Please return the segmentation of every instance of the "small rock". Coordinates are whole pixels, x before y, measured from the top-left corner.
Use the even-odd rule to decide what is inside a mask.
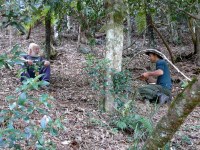
[[[84,54],[88,54],[91,53],[91,48],[81,45],[78,49],[79,52]]]

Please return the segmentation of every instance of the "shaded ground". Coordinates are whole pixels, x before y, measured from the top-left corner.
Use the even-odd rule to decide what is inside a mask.
[[[52,116],[63,116],[67,120],[65,123],[68,131],[63,132],[57,137],[52,139],[57,143],[57,149],[63,150],[66,149],[71,149],[75,150],[77,149],[100,150],[126,150],[131,144],[128,139],[128,135],[126,133],[118,132],[119,133],[113,132],[112,128],[109,126],[106,118],[108,118],[107,114],[103,114],[98,111],[98,102],[95,94],[90,88],[87,75],[84,72],[85,59],[83,54],[78,53],[76,49],[76,43],[71,41],[63,40],[60,46],[56,47],[59,53],[57,58],[51,62],[52,73],[50,90],[35,91],[35,94],[41,94],[42,92],[46,92],[51,95],[57,100],[54,103],[55,107],[50,114]],[[174,137],[172,144],[175,149],[186,150],[184,149],[192,150],[196,150],[200,149],[200,107],[198,107],[188,118],[187,120]],[[31,40],[25,40],[25,36],[15,35],[14,31],[11,39],[5,32],[5,31],[0,34],[0,53],[9,49],[9,44],[13,45],[19,43],[25,50],[30,42],[34,42],[44,46],[44,28],[38,27],[34,29]],[[16,76],[16,67],[12,70],[0,70],[0,108],[3,109],[5,104],[4,101],[6,96],[13,94],[16,87],[21,84]],[[145,104],[136,100],[135,104],[138,110],[137,111],[140,115],[149,116],[151,115],[155,124],[166,112],[169,106],[165,105],[159,108],[158,108],[151,104]],[[177,64],[181,69],[185,71],[187,75],[192,76],[196,68],[192,62],[186,62]],[[180,89],[178,83],[173,90],[174,96]],[[132,63],[132,68],[142,63],[136,61]],[[134,81],[134,85],[141,84],[140,82]],[[139,61],[145,62],[143,56]],[[172,72],[173,76],[179,76],[174,72]],[[152,116],[153,111],[156,113]],[[99,119],[102,123],[98,122]]]

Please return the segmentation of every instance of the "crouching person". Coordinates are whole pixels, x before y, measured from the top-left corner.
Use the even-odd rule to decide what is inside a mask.
[[[21,75],[21,82],[22,82],[28,78],[34,78],[38,75],[42,74],[42,77],[41,75],[40,80],[43,80],[49,82],[50,80],[50,62],[46,60],[41,56],[40,55],[40,49],[39,45],[35,44],[36,43],[31,43],[29,46],[28,51],[28,55],[24,55],[21,59],[25,62],[23,66],[21,67],[25,70],[24,71]]]
[[[139,88],[138,91],[141,96],[143,100],[148,100],[151,102],[156,102],[161,104],[168,103],[170,102],[172,98],[171,95],[172,84],[171,79],[169,68],[167,63],[158,52],[151,50],[150,51],[146,53],[149,57],[149,58],[152,63],[156,63],[156,70],[151,72],[146,72],[141,75],[141,79],[146,81],[147,83],[151,78],[152,77],[156,77],[157,79],[156,84],[149,84]]]

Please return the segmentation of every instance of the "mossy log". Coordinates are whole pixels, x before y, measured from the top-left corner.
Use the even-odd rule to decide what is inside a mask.
[[[151,135],[147,140],[144,145],[143,150],[154,150],[161,149],[171,140],[173,136],[180,127],[184,122],[189,114],[200,104],[200,80],[194,79],[189,84],[175,99],[170,106],[168,111],[166,115],[161,118]]]

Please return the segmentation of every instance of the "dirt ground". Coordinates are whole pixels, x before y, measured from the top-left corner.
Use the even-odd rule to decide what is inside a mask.
[[[67,130],[61,133],[58,137],[54,137],[52,140],[56,142],[58,150],[74,150],[78,149],[91,150],[127,150],[131,144],[128,139],[129,135],[123,132],[113,132],[108,124],[106,127],[108,115],[99,111],[98,106],[98,101],[95,92],[90,87],[88,80],[88,78],[83,69],[85,65],[85,56],[76,50],[76,42],[65,39],[63,39],[59,46],[55,47],[58,51],[58,55],[55,60],[51,60],[51,85],[49,90],[36,91],[35,94],[39,94],[46,92],[55,98],[54,103],[55,107],[51,112],[50,116],[62,116],[67,120],[65,123]],[[190,115],[181,127],[172,140],[172,149],[177,150],[200,150],[200,107],[197,107]],[[30,39],[26,41],[26,37],[17,34],[13,31],[11,36],[4,31],[1,31],[0,36],[0,53],[10,50],[10,45],[20,44],[24,51],[26,50],[30,42],[38,43],[44,49],[44,29],[40,27],[36,27],[33,31]],[[19,79],[15,76],[17,67],[11,70],[4,69],[0,71],[0,108],[3,109],[5,104],[5,97],[14,93],[16,87],[20,85]],[[138,110],[138,114],[149,116],[155,111],[153,116],[154,126],[167,111],[168,107],[169,106],[165,105],[156,110],[152,104],[145,104],[137,100],[135,104]],[[183,62],[175,64],[190,77],[194,75],[197,68],[192,61]],[[174,85],[173,90],[174,97],[180,90],[180,83]],[[174,70],[171,75],[175,78],[182,78]],[[104,125],[94,123],[94,120],[101,120]],[[140,63],[136,61],[132,63],[132,69]],[[134,80],[135,84],[139,84],[141,83]],[[175,50],[181,48],[175,46]],[[137,74],[137,70],[133,76]]]

